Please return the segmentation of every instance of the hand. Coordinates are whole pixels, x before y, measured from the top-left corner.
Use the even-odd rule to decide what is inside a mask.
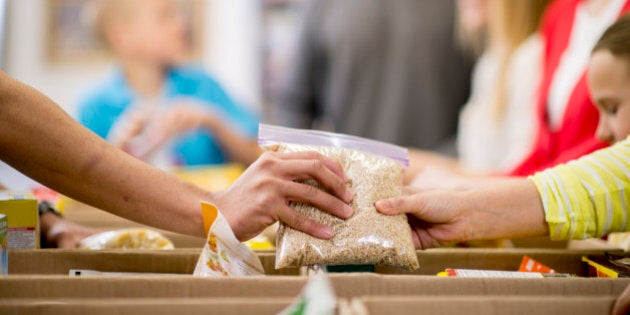
[[[470,239],[471,227],[468,222],[464,205],[458,197],[459,193],[454,191],[427,191],[421,192],[412,188],[406,188],[404,196],[378,201],[375,206],[379,212],[390,215],[407,214],[415,247],[422,249],[443,246]]]
[[[126,152],[141,159],[146,159],[174,138],[187,132],[193,130],[216,123],[216,117],[208,109],[189,103],[181,102],[171,107],[158,109],[153,113],[140,110],[133,110],[128,112],[113,129],[109,140],[116,146],[123,149]]]
[[[207,108],[189,103],[185,102],[181,102],[169,108],[158,116],[158,122],[156,125],[156,139],[162,143],[189,131],[204,127],[209,127],[217,123],[217,115],[213,113]]]
[[[519,178],[499,179],[480,187],[463,191],[443,190],[417,191],[407,189],[405,196],[397,197],[379,201],[375,205],[378,210],[385,214],[408,214],[415,244],[419,248],[426,248],[467,241],[490,240],[509,238],[531,237],[549,235],[549,227],[545,219],[545,214],[540,196],[534,183],[527,179]]]
[[[55,248],[77,248],[81,240],[88,236],[101,232],[101,231],[75,223],[59,217],[52,213],[45,213],[40,218],[42,231],[41,232],[44,236],[48,247]]]
[[[216,194],[214,202],[221,209],[229,209],[222,212],[239,240],[247,240],[262,232],[266,227],[279,220],[291,227],[322,239],[328,239],[332,237],[333,233],[331,228],[311,220],[295,211],[289,205],[290,201],[307,202],[322,210],[326,211],[341,218],[349,218],[354,211],[347,203],[351,202],[353,198],[352,193],[346,188],[346,184],[349,180],[338,163],[315,152],[284,153],[266,152],[227,190]],[[308,185],[296,181],[314,179],[327,188],[330,194]]]
[[[108,137],[108,141],[113,145],[129,153],[132,140],[143,132],[147,125],[149,120],[146,114],[139,110],[130,110],[123,116],[119,120],[113,127]]]

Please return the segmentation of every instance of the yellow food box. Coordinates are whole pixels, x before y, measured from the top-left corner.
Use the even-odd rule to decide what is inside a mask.
[[[34,249],[40,247],[39,236],[39,225],[38,202],[27,195],[9,194],[5,194],[0,195],[0,214],[5,214],[7,221],[7,239],[8,249]]]
[[[7,216],[3,214],[0,214],[0,275],[8,275],[8,248],[7,231],[8,229]]]

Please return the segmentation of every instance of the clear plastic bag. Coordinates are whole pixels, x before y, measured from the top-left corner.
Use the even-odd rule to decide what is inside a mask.
[[[314,151],[337,161],[341,164],[345,173],[351,180],[348,185],[355,196],[351,204],[354,210],[353,216],[346,221],[308,204],[297,202],[291,202],[290,206],[297,211],[314,220],[331,227],[336,235],[330,240],[318,239],[280,223],[276,241],[276,268],[306,266],[318,264],[329,265],[385,265],[411,270],[418,268],[418,263],[406,215],[389,216],[378,213],[374,206],[375,201],[400,195],[402,191],[402,171],[408,164],[408,153],[406,149],[386,143],[345,135],[309,130],[300,130],[261,124],[259,131],[259,144],[264,150],[284,152]],[[312,180],[304,182],[322,189],[318,183]]]

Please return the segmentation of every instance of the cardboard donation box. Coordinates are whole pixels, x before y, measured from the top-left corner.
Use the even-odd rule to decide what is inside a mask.
[[[54,274],[67,275],[71,269],[86,269],[107,272],[170,273],[191,275],[202,249],[187,248],[167,251],[147,250],[101,250],[97,251],[70,249],[48,249],[11,251],[9,257],[9,275],[42,274]],[[375,267],[375,273],[380,274],[422,275],[433,276],[449,268],[515,271],[519,269],[524,256],[530,257],[554,269],[557,273],[577,275],[585,277],[589,275],[588,265],[581,260],[584,256],[602,256],[608,251],[590,250],[525,249],[455,249],[441,248],[417,251],[420,268],[411,272],[385,267]],[[275,269],[275,251],[258,251],[257,255],[261,262],[267,276],[291,275],[300,275],[300,270],[296,268]]]
[[[9,276],[0,278],[0,313],[51,314],[159,314],[276,314],[294,302],[312,278],[300,274],[298,269],[274,269],[275,253],[271,251],[257,253],[265,270],[266,276],[204,278],[191,276],[199,257],[200,249],[176,249],[171,251],[110,250],[98,251],[76,250],[27,250],[11,251],[9,257]],[[461,314],[463,309],[468,314],[609,314],[615,300],[630,283],[630,278],[604,279],[588,278],[588,265],[582,261],[582,256],[605,255],[605,251],[587,251],[527,249],[435,249],[416,252],[421,268],[412,272],[378,267],[371,273],[329,273],[328,277],[336,299],[336,314],[356,315],[363,314],[423,314]],[[555,278],[479,278],[435,277],[437,272],[450,268],[459,268],[513,271],[519,269],[524,255],[552,268],[559,273],[573,274],[581,277]],[[94,276],[67,276],[72,269],[93,270],[105,273]]]

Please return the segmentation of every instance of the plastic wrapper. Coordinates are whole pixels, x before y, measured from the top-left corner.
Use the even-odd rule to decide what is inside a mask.
[[[207,235],[207,241],[201,253],[194,271],[193,275],[204,277],[252,276],[264,275],[264,270],[260,261],[256,254],[244,244],[240,243],[234,234],[226,219],[214,205],[208,202],[201,202],[204,225]]]
[[[136,249],[159,250],[167,250],[174,249],[174,244],[160,233],[156,231],[144,228],[133,228],[131,229],[126,229],[104,232],[87,237],[81,241],[79,247],[82,248],[98,250],[107,249]]]
[[[354,210],[353,216],[346,220],[336,217],[309,204],[298,202],[291,202],[289,206],[307,217],[332,228],[335,236],[329,240],[318,239],[281,223],[277,233],[276,244],[276,268],[307,266],[319,264],[326,265],[384,265],[410,270],[418,268],[418,262],[406,215],[391,216],[380,214],[373,205],[378,200],[399,196],[402,192],[402,172],[404,167],[408,165],[408,153],[406,149],[389,144],[351,136],[308,130],[301,130],[265,125],[261,125],[259,132],[259,143],[263,149],[280,152],[314,151],[339,162],[350,179],[349,188],[355,196],[351,204]],[[303,182],[323,189],[314,179]]]

